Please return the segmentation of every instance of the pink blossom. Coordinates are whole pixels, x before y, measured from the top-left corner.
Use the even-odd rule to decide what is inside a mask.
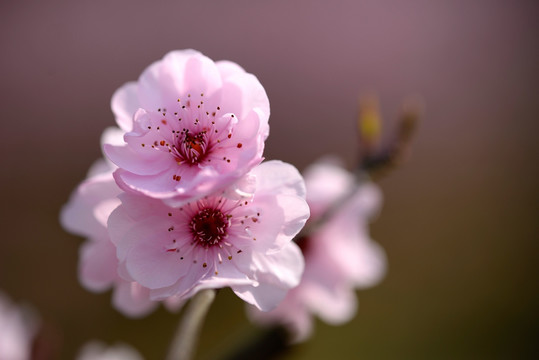
[[[118,260],[116,256],[116,248],[110,240],[106,226],[109,214],[121,203],[117,196],[121,191],[114,181],[112,174],[113,169],[105,161],[99,161],[91,168],[88,179],[81,183],[71,197],[70,201],[63,208],[61,214],[61,222],[65,229],[73,233],[87,238],[86,242],[81,245],[79,256],[79,280],[86,289],[96,292],[103,292],[113,287],[113,305],[124,314],[133,317],[139,317],[147,314],[155,309],[159,303],[149,299],[149,290],[134,282],[123,280],[118,274]],[[177,309],[181,304],[178,300],[170,298],[165,302],[171,310]]]
[[[143,357],[134,349],[130,346],[123,344],[117,344],[113,346],[109,346],[97,341],[93,341],[84,345],[80,351],[76,359],[79,360],[143,360]]]
[[[109,159],[119,167],[114,176],[121,188],[127,191],[136,191],[155,198],[165,199],[172,205],[179,205],[225,187],[241,177],[262,161],[264,141],[268,135],[269,102],[264,89],[255,76],[246,72],[237,64],[227,61],[215,62],[193,49],[169,52],[163,59],[152,64],[143,72],[137,82],[129,82],[116,91],[112,99],[112,108],[119,126],[125,131],[124,144],[105,144],[104,149]]]
[[[111,215],[108,221],[111,238],[117,247],[122,269],[121,274],[125,279],[136,281],[143,286],[149,288],[151,298],[159,300],[174,295],[186,300],[201,289],[229,287],[242,299],[265,311],[275,307],[284,297],[287,291],[298,284],[304,265],[299,247],[291,241],[303,226],[309,215],[309,209],[305,200],[305,189],[302,177],[293,166],[277,161],[270,161],[256,167],[231,187],[177,207],[171,207],[159,200],[132,193],[123,193],[119,197],[122,203]]]
[[[305,259],[305,271],[299,286],[291,290],[281,304],[274,311],[262,313],[251,307],[248,312],[253,321],[265,324],[283,324],[291,330],[294,341],[302,341],[308,337],[312,330],[312,315],[316,315],[329,324],[340,324],[350,320],[355,314],[357,307],[355,289],[372,286],[379,282],[385,273],[386,264],[384,251],[379,245],[371,240],[368,233],[368,221],[377,211],[382,198],[378,188],[372,183],[363,183],[356,188],[354,177],[339,166],[327,161],[323,161],[311,166],[305,173],[307,192],[307,200],[311,209],[312,216],[310,221],[315,221],[336,202],[347,199],[328,221],[308,237],[299,240]]]
[[[0,291],[0,359],[11,360],[27,360],[31,358],[32,343],[36,333],[37,321],[35,317],[29,310],[14,304]]]

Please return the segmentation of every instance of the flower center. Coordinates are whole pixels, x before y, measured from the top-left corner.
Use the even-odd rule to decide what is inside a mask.
[[[227,229],[229,225],[228,218],[219,210],[210,208],[206,208],[199,211],[192,219],[190,223],[190,229],[192,233],[194,241],[202,246],[207,248],[218,244],[223,238],[227,236]]]
[[[189,130],[184,130],[185,132],[178,142],[177,150],[177,154],[178,161],[185,161],[191,164],[197,164],[203,161],[204,157],[208,153],[208,149],[206,131],[203,131],[196,134],[192,134],[187,131]]]

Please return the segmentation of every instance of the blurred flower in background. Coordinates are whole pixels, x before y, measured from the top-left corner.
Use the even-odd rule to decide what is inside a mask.
[[[31,359],[33,342],[37,332],[38,322],[37,317],[30,308],[14,304],[6,295],[0,292],[0,359],[5,360],[27,360]]]
[[[355,176],[339,165],[337,160],[327,158],[308,167],[304,172],[307,190],[307,200],[311,209],[311,217],[308,222],[306,234],[299,236],[297,240],[305,258],[305,271],[299,286],[290,291],[283,302],[273,311],[264,313],[250,307],[248,312],[252,320],[264,324],[282,324],[290,330],[293,341],[304,341],[312,332],[314,314],[329,324],[341,324],[352,319],[356,313],[357,305],[355,290],[372,286],[378,283],[384,275],[386,267],[386,258],[383,249],[370,239],[368,227],[369,223],[378,211],[381,201],[381,193],[377,186],[367,181],[358,183]]]
[[[108,346],[101,342],[97,341],[93,341],[84,345],[77,356],[76,360],[143,360],[143,358],[135,349],[128,345],[124,344],[116,344],[112,346]]]

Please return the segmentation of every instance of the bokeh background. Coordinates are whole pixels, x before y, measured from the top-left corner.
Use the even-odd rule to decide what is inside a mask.
[[[141,320],[127,319],[110,307],[110,293],[96,294],[83,290],[76,277],[78,249],[83,239],[64,233],[58,222],[58,212],[94,160],[101,156],[98,140],[104,128],[114,123],[109,103],[113,91],[127,81],[136,79],[145,67],[172,49],[195,48],[216,60],[231,59],[258,76],[267,91],[272,106],[271,133],[266,146],[266,158],[286,160],[301,169],[327,153],[340,156],[350,168],[358,158],[355,128],[358,95],[374,93],[378,95],[386,132],[391,133],[404,99],[418,93],[426,105],[423,120],[414,140],[410,160],[380,182],[385,198],[381,214],[372,226],[372,236],[384,246],[390,263],[387,276],[379,286],[358,292],[360,307],[357,317],[345,326],[333,327],[318,322],[312,340],[291,350],[285,359],[378,359],[533,358],[539,354],[536,343],[539,327],[538,257],[539,63],[539,3],[535,1],[418,1],[262,1],[258,0],[210,1],[4,1],[0,2],[1,205],[0,288],[14,300],[33,305],[45,327],[45,338],[55,359],[72,359],[82,344],[91,339],[132,344],[148,359],[162,359],[180,315],[161,310]],[[203,330],[198,359],[210,359],[222,354],[253,329],[244,316],[243,303],[226,290],[220,292]]]

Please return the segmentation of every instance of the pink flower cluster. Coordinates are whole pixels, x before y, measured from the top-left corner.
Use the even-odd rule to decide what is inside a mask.
[[[379,245],[371,240],[368,231],[368,222],[378,210],[381,200],[381,193],[375,185],[367,182],[357,186],[354,176],[333,162],[325,160],[313,165],[305,171],[305,179],[307,190],[307,200],[311,209],[311,218],[309,222],[315,223],[336,204],[340,205],[318,229],[298,241],[305,257],[305,270],[300,285],[291,290],[277,308],[269,312],[263,313],[252,307],[248,308],[248,313],[253,321],[264,324],[284,324],[290,331],[294,341],[298,342],[306,339],[312,332],[312,315],[316,315],[326,322],[332,324],[341,324],[353,318],[357,308],[357,302],[354,290],[372,286],[379,282],[385,273],[386,265],[385,253]]]
[[[77,189],[62,211],[61,222],[67,230],[87,238],[80,251],[79,275],[81,283],[90,290],[99,292],[114,287],[113,304],[130,317],[148,314],[162,300],[169,308],[177,308],[200,289],[230,287],[242,299],[264,311],[272,310],[299,281],[304,268],[304,261],[300,249],[292,240],[306,222],[310,212],[307,204],[303,178],[293,166],[279,161],[262,162],[264,142],[268,135],[269,103],[264,89],[255,76],[246,72],[237,64],[226,61],[215,62],[195,50],[172,51],[148,67],[136,81],[122,86],[113,96],[111,105],[119,128],[107,129],[103,135],[104,151],[108,159],[93,167],[87,178]]]

